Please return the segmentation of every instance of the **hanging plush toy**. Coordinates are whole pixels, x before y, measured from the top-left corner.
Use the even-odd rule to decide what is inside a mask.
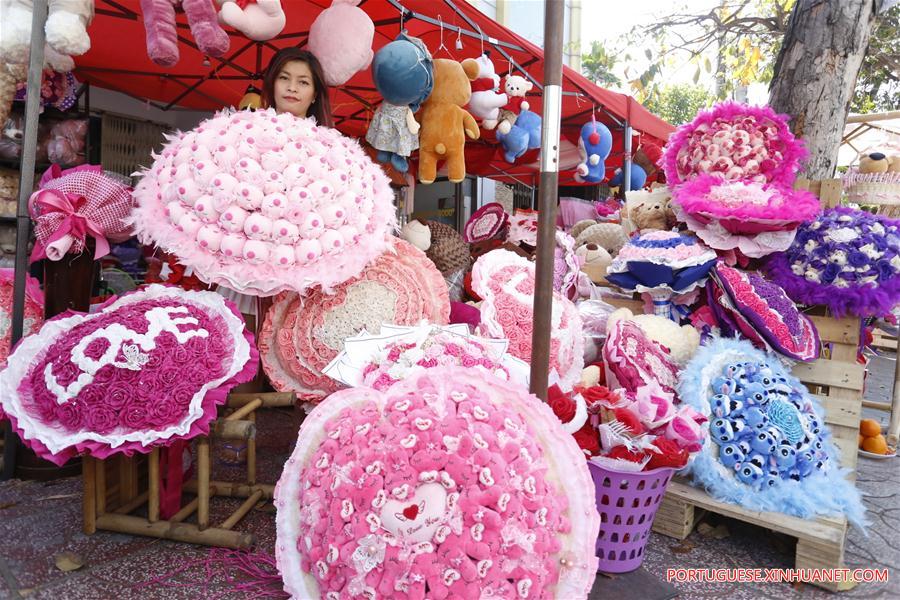
[[[540,116],[528,110],[523,110],[518,116],[515,123],[509,131],[505,134],[498,129],[496,136],[504,150],[504,157],[507,162],[513,163],[528,150],[541,147],[541,132],[542,120]]]
[[[319,61],[323,69],[326,82],[329,86],[343,85],[356,73],[368,67],[373,57],[374,24],[365,11],[357,6],[361,0],[333,0],[332,5],[320,13],[309,29],[308,48]]]
[[[533,84],[522,76],[516,75],[507,75],[504,86],[504,89],[508,98],[508,103],[500,110],[500,122],[498,126],[498,131],[505,134],[512,128],[520,111],[529,109],[530,105],[525,99],[526,94],[533,88]]]
[[[482,120],[482,127],[487,130],[495,129],[499,121],[500,109],[508,103],[508,95],[498,92],[500,79],[495,73],[494,66],[489,56],[489,52],[485,52],[476,59],[467,59],[461,62],[471,82],[472,90],[472,95],[468,108],[475,117]]]
[[[630,183],[630,190],[638,190],[643,188],[647,179],[647,173],[636,163],[632,162],[631,166]],[[611,187],[618,187],[622,185],[624,181],[624,171],[620,168],[615,171],[614,177],[610,180],[609,185]]]
[[[0,124],[5,122],[19,83],[26,81],[31,40],[32,0],[0,0]],[[75,68],[71,56],[83,54],[90,48],[90,40],[85,29],[94,15],[93,0],[50,0],[48,18],[45,26],[46,42],[44,49],[44,66],[58,72],[68,72]]]
[[[176,23],[175,5],[179,0],[141,0],[140,4],[146,33],[148,55],[153,62],[161,66],[170,67],[179,61],[178,38]],[[194,39],[201,52],[209,56],[217,58],[224,56],[230,45],[229,38],[218,22],[214,0],[181,0],[181,5],[187,18]]]
[[[218,19],[221,24],[230,26],[244,34],[247,38],[257,41],[267,41],[277,36],[284,29],[286,22],[286,17],[282,7],[281,0],[258,0],[247,2],[239,2],[235,0],[216,0],[220,7],[218,15]]]
[[[448,178],[450,182],[457,183],[462,182],[466,175],[464,150],[465,138],[478,139],[481,133],[476,121],[463,107],[469,102],[471,91],[469,80],[461,64],[450,59],[435,59],[434,64],[434,89],[422,106],[419,120],[421,127],[419,138],[420,145],[419,158],[419,178],[421,183],[428,184],[435,180],[438,160],[446,159],[448,168]]]
[[[609,155],[612,144],[612,135],[609,129],[603,124],[598,122],[592,116],[592,121],[583,126],[579,137],[578,148],[582,161],[578,165],[576,170],[575,179],[580,182],[599,183],[605,179],[605,160]]]
[[[420,105],[430,94],[434,84],[432,59],[426,47],[419,39],[401,34],[397,39],[380,49],[373,60],[372,73],[374,84],[385,100],[376,110],[366,136],[368,143],[378,151],[377,160],[383,163],[389,162],[397,171],[405,173],[408,169],[407,157],[419,147],[419,126],[413,115]]]

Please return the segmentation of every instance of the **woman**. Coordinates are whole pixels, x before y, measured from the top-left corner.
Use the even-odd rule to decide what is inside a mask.
[[[313,117],[318,124],[333,127],[333,121],[328,91],[320,63],[310,51],[294,47],[282,49],[274,55],[267,68],[263,79],[262,102],[264,108],[274,107],[277,113],[289,113],[301,118]]]
[[[288,113],[300,118],[314,118],[317,124],[333,127],[330,100],[321,65],[314,55],[308,51],[294,47],[280,49],[272,58],[264,74],[261,99],[263,108],[273,107],[277,113]],[[271,299],[251,297],[220,286],[216,289],[219,294],[234,302],[247,321],[250,329],[259,332],[267,309],[271,304]],[[262,372],[260,366],[260,373],[255,381],[241,386],[242,391],[257,391],[262,381]]]

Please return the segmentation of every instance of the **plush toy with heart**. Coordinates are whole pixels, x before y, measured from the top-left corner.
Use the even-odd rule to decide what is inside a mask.
[[[593,546],[600,526],[593,498],[593,486],[578,446],[549,409],[524,389],[462,367],[440,367],[417,373],[383,391],[358,387],[333,394],[310,412],[301,429],[296,446],[275,490],[277,531],[276,556],[286,592],[297,598],[330,598],[365,596],[372,598],[426,597],[444,598],[517,597],[586,598],[596,573]],[[552,459],[545,449],[553,448]]]
[[[327,85],[332,86],[343,85],[356,73],[368,67],[374,55],[372,48],[375,30],[374,24],[366,12],[358,6],[362,0],[333,0],[331,6],[322,11],[309,29],[308,48],[318,59],[322,67]]]
[[[239,2],[235,0],[217,0],[220,7],[218,15],[219,22],[223,25],[228,25],[239,31],[251,40],[260,41],[266,41],[274,38],[284,29],[286,22],[286,17],[282,7],[281,0],[256,0],[248,2]]]
[[[105,458],[115,453],[148,452],[154,447],[208,433],[209,424],[216,416],[216,407],[224,402],[230,387],[251,379],[257,373],[258,357],[252,338],[235,308],[213,292],[190,292],[174,287],[152,285],[122,296],[93,314],[66,312],[45,323],[38,333],[24,338],[9,357],[7,368],[0,373],[0,402],[22,440],[40,456],[60,465],[79,453]]]
[[[462,62],[463,67],[472,84],[472,96],[469,104],[469,108],[473,116],[482,120],[482,127],[487,130],[492,130],[497,126],[501,108],[507,104],[509,98],[506,94],[498,92],[500,77],[496,75],[493,63],[490,59],[489,52],[485,52],[476,59],[467,59]]]

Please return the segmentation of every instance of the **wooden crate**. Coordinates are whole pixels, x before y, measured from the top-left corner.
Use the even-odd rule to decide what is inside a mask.
[[[147,455],[124,456],[119,454],[103,461],[86,456],[83,461],[83,532],[91,535],[99,529],[134,535],[141,535],[198,544],[234,548],[249,548],[255,544],[255,535],[232,530],[259,500],[272,500],[275,486],[256,482],[255,410],[263,407],[292,406],[296,399],[292,393],[253,394],[230,394],[226,408],[231,411],[211,424],[210,431],[213,438],[247,440],[247,469],[245,482],[216,481],[211,478],[210,435],[197,438],[196,478],[183,484],[183,491],[195,494],[195,498],[182,505],[177,513],[168,519],[160,519],[160,448]],[[209,502],[215,496],[245,498],[244,502],[218,526],[210,527]],[[197,512],[196,524],[183,522]],[[130,514],[140,509],[141,515]]]

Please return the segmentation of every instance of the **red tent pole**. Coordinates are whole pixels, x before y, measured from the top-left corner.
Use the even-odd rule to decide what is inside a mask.
[[[544,19],[544,64],[543,117],[541,153],[541,168],[539,192],[539,218],[537,248],[535,297],[530,382],[530,392],[547,401],[551,323],[556,217],[558,194],[559,168],[559,155],[562,97],[562,62],[564,11],[564,0],[546,0]]]

